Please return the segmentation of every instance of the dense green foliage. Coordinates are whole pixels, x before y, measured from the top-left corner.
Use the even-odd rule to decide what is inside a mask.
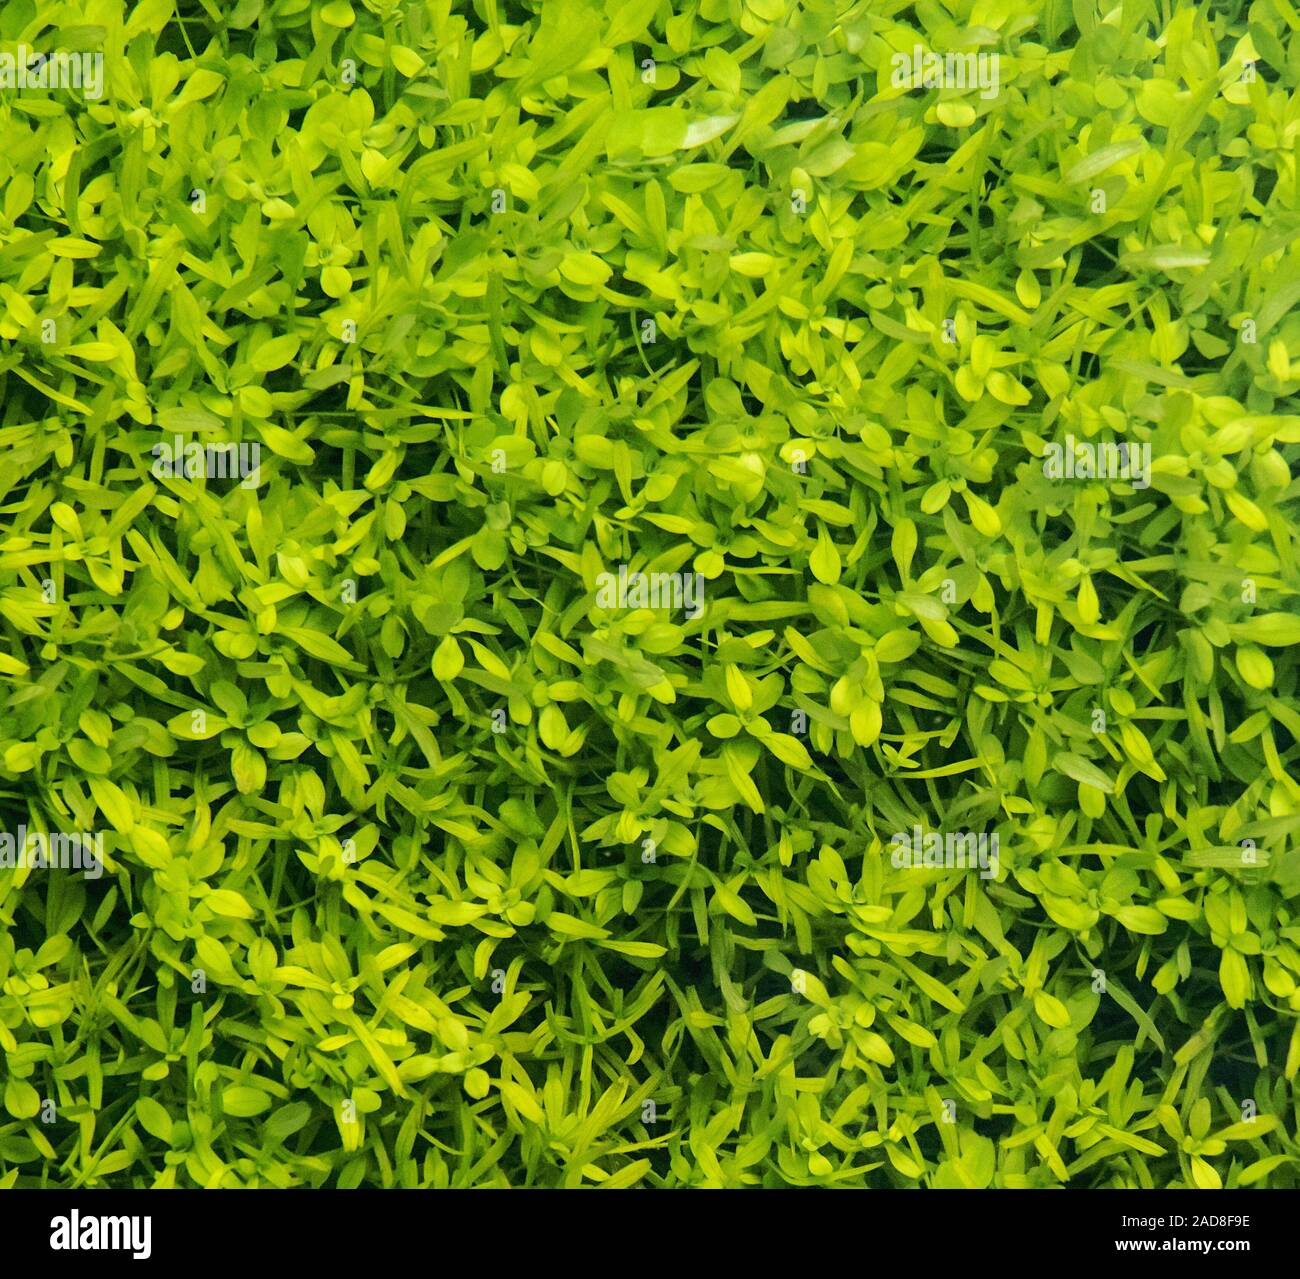
[[[5,0],[0,45],[103,53],[104,89],[0,87],[0,828],[103,836],[103,875],[0,861],[0,1186],[1219,1186],[1300,1184],[1293,1078],[1300,1063],[1300,567],[1297,563],[1300,349],[1300,14],[1289,0],[1213,4],[1044,0],[422,0]],[[896,835],[986,837],[995,855],[977,867],[900,864]],[[236,444],[257,469],[191,476],[156,459],[179,438],[185,455]]]

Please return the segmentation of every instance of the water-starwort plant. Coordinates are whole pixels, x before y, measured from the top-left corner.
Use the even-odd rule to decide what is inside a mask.
[[[1286,0],[943,0],[385,0],[10,0],[0,8],[0,49],[102,68],[102,92],[45,72],[0,81],[0,870],[0,1187],[1296,1187],[1300,1013],[1300,567],[1300,310],[1300,13]],[[102,875],[15,854],[27,831],[97,838]]]

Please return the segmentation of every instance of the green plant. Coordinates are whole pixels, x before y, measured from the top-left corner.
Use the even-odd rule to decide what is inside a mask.
[[[104,94],[1,88],[0,829],[103,836],[103,877],[0,859],[0,1186],[1297,1186],[1295,1074],[1300,1062],[1300,749],[1295,462],[1300,453],[1295,14],[1284,0],[1211,6],[988,0],[896,6],[755,0],[330,3],[12,0],[0,9],[0,42],[104,54]]]

